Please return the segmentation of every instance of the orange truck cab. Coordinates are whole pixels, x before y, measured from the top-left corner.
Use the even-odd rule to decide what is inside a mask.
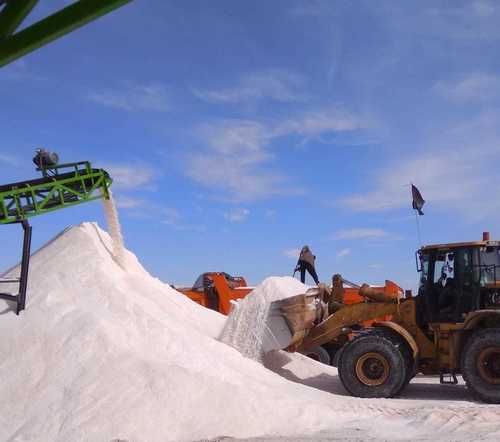
[[[180,292],[189,297],[189,298],[203,306],[219,312],[223,314],[228,315],[231,309],[231,300],[237,300],[243,298],[254,289],[248,286],[244,278],[240,276],[235,277],[223,272],[207,272],[199,276],[194,284],[192,288],[175,288]]]

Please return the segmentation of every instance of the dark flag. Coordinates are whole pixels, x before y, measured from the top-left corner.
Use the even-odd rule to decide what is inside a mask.
[[[419,215],[423,215],[425,214],[421,211],[425,203],[425,201],[422,196],[420,192],[417,188],[417,187],[412,184],[411,186],[412,188],[412,206],[414,210],[417,210]]]

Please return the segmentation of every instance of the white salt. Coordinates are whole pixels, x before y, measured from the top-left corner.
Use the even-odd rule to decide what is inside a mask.
[[[108,232],[111,236],[113,249],[113,256],[117,263],[123,268],[125,268],[125,247],[118,213],[116,205],[112,195],[111,190],[108,190],[109,194],[109,199],[103,199],[104,209],[108,228]]]
[[[220,337],[221,341],[235,348],[244,356],[259,361],[263,358],[263,344],[266,333],[266,324],[272,302],[305,293],[308,287],[295,279],[290,277],[273,277],[267,279],[242,300],[238,301],[230,313]]]

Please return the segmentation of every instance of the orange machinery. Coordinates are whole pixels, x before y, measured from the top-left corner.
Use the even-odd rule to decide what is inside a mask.
[[[344,285],[348,286],[343,288],[344,292],[344,304],[351,304],[364,302],[366,297],[359,293],[364,293],[368,291],[371,293],[383,293],[386,297],[394,299],[402,298],[404,294],[404,290],[394,282],[389,280],[385,280],[385,286],[370,286],[366,284],[359,286],[343,279]]]
[[[345,279],[340,275],[333,275],[331,292],[333,300],[336,305],[332,305],[333,309],[337,309],[342,305],[349,305],[375,301],[387,301],[391,299],[402,299],[404,295],[403,289],[390,280],[386,280],[384,286],[370,286],[366,284],[360,286]],[[301,352],[307,356],[317,361],[330,365],[337,366],[340,353],[339,350],[342,345],[336,344],[325,344]],[[360,320],[356,326],[350,328],[354,329],[358,329],[372,328],[374,324],[392,320],[392,315],[384,315],[375,319],[367,320]],[[354,335],[353,333],[346,335],[346,339],[351,339]],[[334,310],[330,310],[329,314],[333,314]]]
[[[231,309],[231,300],[237,300],[243,298],[254,289],[248,286],[244,278],[240,276],[234,277],[224,272],[207,272],[198,277],[193,287],[187,288],[175,288],[180,292],[199,304],[223,314],[228,315]]]
[[[371,299],[375,300],[378,297],[380,301],[392,299],[402,299],[404,296],[404,290],[391,280],[385,280],[385,286],[369,286],[366,284],[359,286],[343,279],[343,283],[348,286],[343,288],[343,304],[354,304],[367,301],[367,299]],[[376,320],[364,321],[363,324],[364,327],[370,327],[374,322],[387,321],[391,320],[391,316],[386,315]]]

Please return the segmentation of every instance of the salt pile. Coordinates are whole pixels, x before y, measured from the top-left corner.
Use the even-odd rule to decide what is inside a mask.
[[[148,442],[200,440],[220,436],[247,437],[277,435],[290,439],[325,431],[339,438],[410,440],[425,437],[431,440],[497,440],[500,435],[500,412],[496,406],[479,405],[462,400],[431,400],[427,397],[392,400],[362,400],[345,396],[335,370],[300,356],[279,352],[265,363],[284,378],[215,339],[222,332],[225,317],[199,306],[146,272],[131,252],[125,251],[123,268],[113,259],[112,238],[94,224],[86,223],[65,231],[33,255],[31,266],[27,309],[18,317],[6,301],[0,301],[0,441],[64,442],[125,440],[129,442]],[[18,274],[18,268],[8,274]]]
[[[197,305],[165,284],[149,275],[130,252],[126,252],[124,269],[113,258],[111,238],[94,224],[87,223],[66,230],[34,255],[31,264],[27,308],[18,318],[4,300],[0,304],[0,441],[109,441],[117,438],[137,442],[193,440],[221,435],[250,436],[274,433],[287,434],[302,429],[321,428],[320,417],[328,411],[322,403],[312,404],[310,389],[289,382],[216,340],[223,326],[224,316]],[[8,274],[17,274],[19,270],[15,269]]]
[[[255,360],[261,360],[263,355],[262,350],[262,346],[266,331],[266,322],[269,312],[270,304],[274,301],[305,293],[309,287],[291,277],[284,277],[280,278],[274,277],[267,279],[257,287],[247,296],[238,302],[234,307],[226,322],[225,326],[221,334],[220,340],[225,343],[237,349],[242,355]]]

